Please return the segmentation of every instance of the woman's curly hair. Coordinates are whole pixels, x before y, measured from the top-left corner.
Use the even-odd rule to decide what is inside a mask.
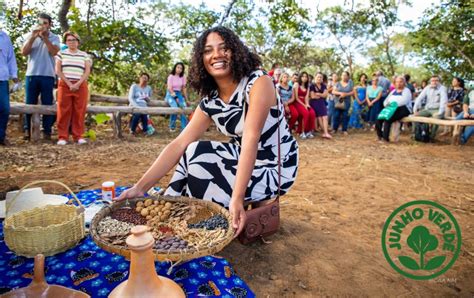
[[[202,96],[210,96],[211,92],[217,89],[217,85],[213,77],[209,74],[205,68],[203,60],[204,49],[208,35],[215,32],[221,36],[225,43],[226,49],[231,50],[231,59],[230,66],[233,78],[235,82],[239,82],[243,77],[248,76],[261,65],[261,61],[258,55],[250,51],[233,31],[223,26],[217,26],[203,32],[194,43],[190,69],[188,78],[190,86],[198,92]]]

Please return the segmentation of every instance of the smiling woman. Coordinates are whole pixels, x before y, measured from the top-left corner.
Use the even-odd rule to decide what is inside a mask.
[[[215,27],[204,32],[195,42],[189,78],[192,87],[198,91],[203,97],[191,121],[181,134],[166,147],[151,167],[134,187],[123,193],[117,200],[139,196],[148,190],[179,162],[165,195],[186,196],[213,201],[229,208],[237,236],[246,224],[245,203],[269,200],[277,196],[278,188],[278,146],[280,142],[281,158],[281,194],[286,193],[293,184],[296,177],[298,165],[298,146],[290,132],[284,116],[283,105],[277,102],[276,93],[271,78],[258,68],[260,61],[259,57],[251,52],[232,31],[224,27]],[[198,141],[213,121],[220,132],[231,138],[230,142]],[[278,129],[281,135],[278,140]]]

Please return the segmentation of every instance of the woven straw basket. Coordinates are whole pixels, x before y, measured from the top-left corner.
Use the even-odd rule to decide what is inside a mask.
[[[145,198],[137,198],[129,200],[131,207],[135,206],[138,201],[142,201],[149,198],[156,200],[163,200],[166,202],[180,202],[197,204],[208,208],[216,215],[221,215],[226,218],[229,224],[222,241],[214,244],[203,249],[185,249],[178,252],[172,252],[164,250],[153,249],[155,260],[162,261],[181,262],[208,255],[212,255],[220,251],[232,241],[234,236],[234,232],[231,223],[232,223],[230,214],[228,210],[213,202],[185,197],[157,196],[150,196]],[[96,244],[105,250],[125,257],[130,260],[130,250],[125,246],[113,245],[101,239],[97,232],[97,228],[100,221],[104,218],[111,215],[114,210],[127,206],[125,200],[113,204],[109,206],[105,206],[96,214],[91,223],[90,233]]]
[[[31,182],[23,187],[12,200],[6,211],[13,205],[16,199],[25,188],[42,183],[52,183],[61,185],[68,190],[79,205],[79,208],[73,205],[49,205],[19,212],[7,217],[4,222],[4,238],[7,246],[18,255],[29,257],[33,257],[38,254],[49,256],[62,252],[74,246],[85,236],[84,221],[84,207],[71,190],[61,182],[49,180]]]

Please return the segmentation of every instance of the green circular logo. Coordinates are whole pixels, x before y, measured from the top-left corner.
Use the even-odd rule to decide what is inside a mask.
[[[382,237],[382,247],[384,255],[390,265],[399,273],[406,277],[418,280],[426,280],[434,278],[444,273],[454,264],[458,257],[461,246],[461,230],[455,218],[446,208],[439,204],[431,201],[421,200],[417,200],[405,204],[396,209],[388,218],[383,228]]]

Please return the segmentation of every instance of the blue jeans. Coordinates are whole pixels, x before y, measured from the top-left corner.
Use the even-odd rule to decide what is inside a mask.
[[[348,113],[350,108],[351,102],[346,100],[345,103],[345,108],[344,110],[338,109],[334,109],[333,124],[333,131],[337,131],[342,120],[342,130],[343,132],[347,131],[349,119]]]
[[[142,122],[143,132],[147,133],[148,127],[148,118],[147,114],[142,114],[134,113],[132,116],[132,118],[130,123],[130,127],[132,132],[135,133],[137,127],[140,121]]]
[[[361,106],[355,99],[353,106],[352,112],[349,121],[349,126],[356,129],[363,128],[363,125],[361,121],[361,113],[363,109],[363,105]]]
[[[184,98],[181,92],[179,91],[174,91],[177,97],[176,99],[172,97],[168,90],[165,97],[166,102],[168,103],[170,107],[178,108],[178,107],[182,108],[186,108],[186,103]],[[169,128],[171,129],[175,129],[176,127],[176,123],[177,115],[171,115],[170,118]],[[181,114],[180,116],[181,128],[183,131],[186,126],[188,121],[185,114]]]
[[[1,142],[5,139],[7,126],[8,122],[10,109],[9,92],[9,86],[8,81],[0,81],[0,142]]]
[[[460,139],[460,143],[463,144],[467,143],[470,137],[474,135],[474,126],[467,126],[464,128],[464,132],[461,134]],[[456,120],[460,120],[464,119],[464,112],[461,112],[456,118]],[[470,115],[474,114],[474,109],[469,109],[469,113]]]
[[[334,100],[328,100],[328,123],[330,127],[334,126],[334,120],[335,104]]]
[[[26,76],[25,82],[26,100],[26,104],[38,104],[39,95],[41,97],[41,101],[42,105],[53,105],[53,97],[54,77],[44,76]],[[51,128],[53,124],[55,119],[55,115],[43,115],[43,130],[44,134],[49,135],[51,134]],[[27,114],[25,118],[24,130],[30,131],[31,123],[31,114]]]

